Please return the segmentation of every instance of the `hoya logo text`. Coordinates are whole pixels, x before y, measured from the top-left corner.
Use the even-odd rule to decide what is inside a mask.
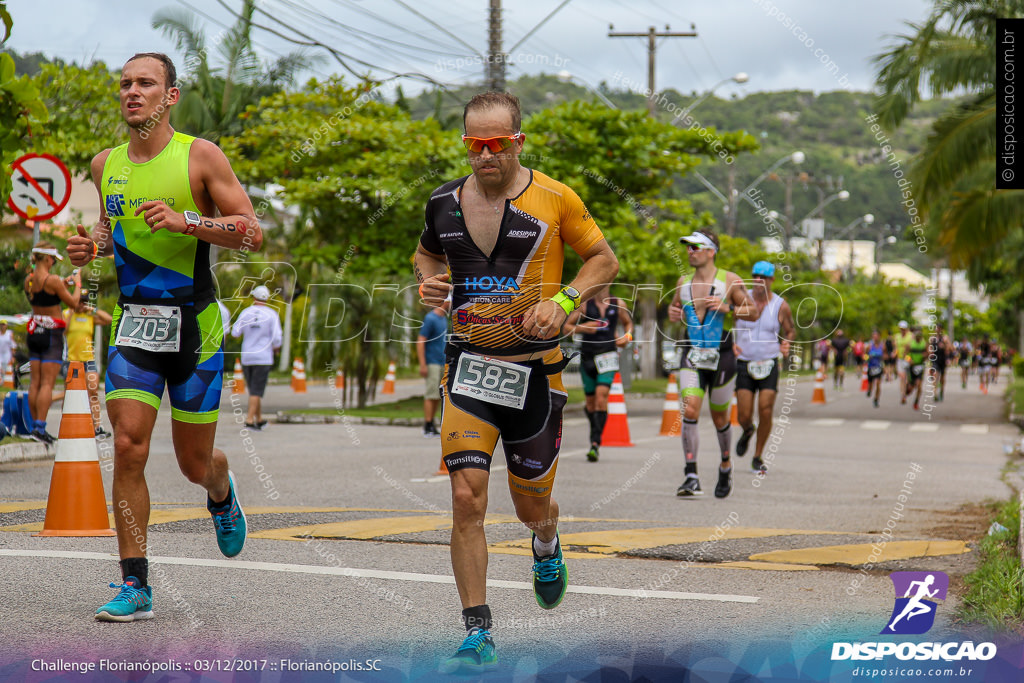
[[[467,294],[490,293],[502,293],[507,294],[518,293],[519,288],[514,278],[510,277],[494,276],[482,276],[484,277],[467,278],[465,282],[467,289]]]
[[[834,643],[831,654],[831,660],[879,660],[889,656],[896,656],[898,660],[935,661],[958,661],[962,660],[975,661],[986,661],[995,657],[997,650],[995,643],[987,642],[978,644],[969,641],[940,643],[931,642],[915,643],[870,642],[860,643]]]

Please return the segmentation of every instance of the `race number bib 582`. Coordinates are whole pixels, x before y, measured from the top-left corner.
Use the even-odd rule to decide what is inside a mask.
[[[466,354],[462,354],[459,359],[451,392],[501,406],[520,409],[524,406],[530,372],[530,368],[504,361]]]
[[[153,352],[176,352],[180,350],[181,316],[181,308],[173,306],[155,306],[124,303],[114,344],[119,347],[130,346]]]

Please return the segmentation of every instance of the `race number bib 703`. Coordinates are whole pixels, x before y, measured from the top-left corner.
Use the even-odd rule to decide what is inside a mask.
[[[601,374],[608,372],[617,372],[619,369],[619,357],[616,351],[605,352],[594,356],[595,366],[598,373]]]
[[[181,308],[173,306],[156,306],[132,304],[124,304],[114,344],[119,347],[130,346],[153,352],[176,352],[180,350],[181,316]]]
[[[504,361],[466,354],[462,354],[459,359],[451,392],[501,406],[520,409],[524,406],[530,372],[530,368]]]

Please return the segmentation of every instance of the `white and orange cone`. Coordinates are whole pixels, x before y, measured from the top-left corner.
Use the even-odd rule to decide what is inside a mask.
[[[61,419],[43,529],[37,536],[83,537],[88,536],[112,536],[116,533],[111,529],[104,492],[86,381],[84,362],[72,361],[69,366]]]
[[[383,387],[381,391],[382,394],[395,394],[395,382],[396,366],[394,362],[390,362],[385,377]]]
[[[14,376],[13,372],[14,368],[13,358],[4,369],[3,380],[3,387],[14,390]]]
[[[738,402],[735,390],[733,396],[731,400],[730,415],[730,424],[733,426],[739,426],[738,415]]]
[[[345,375],[344,371],[339,368],[336,372],[334,383],[335,389],[340,391],[345,389]]]
[[[868,376],[868,367],[866,362],[862,366],[861,387],[860,391],[865,392],[869,389],[870,382]]]
[[[296,357],[293,363],[293,366],[291,380],[291,387],[294,393],[306,393],[306,376],[304,367],[304,363],[301,358]]]
[[[241,394],[245,392],[246,388],[240,359],[236,359],[233,375],[232,384],[232,394]]]
[[[675,372],[669,374],[669,376],[663,408],[663,416],[659,436],[681,436],[681,424],[682,418],[678,386]]]
[[[630,447],[634,446],[630,439],[627,415],[627,411],[620,373],[616,372],[608,399],[608,417],[602,435],[602,446],[617,447]]]
[[[825,380],[823,368],[819,365],[815,378],[814,390],[811,402],[813,404],[826,404],[825,387]]]

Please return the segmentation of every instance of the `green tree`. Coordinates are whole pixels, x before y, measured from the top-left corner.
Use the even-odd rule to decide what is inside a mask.
[[[181,80],[182,97],[172,111],[172,124],[184,132],[217,142],[221,137],[240,134],[243,126],[239,116],[247,106],[293,82],[295,76],[320,60],[300,52],[292,52],[269,64],[264,64],[254,52],[251,40],[252,18],[255,8],[255,0],[245,0],[235,23],[208,41],[196,16],[187,10],[169,9],[158,11],[153,18],[152,26],[174,41],[178,49],[185,54]],[[211,50],[218,57],[211,60]]]
[[[24,75],[18,76],[15,72],[14,58],[5,53],[0,53],[0,167],[3,171],[0,175],[0,207],[5,206],[12,189],[11,175],[8,170],[12,162],[29,147],[29,137],[32,133],[32,126],[38,127],[48,119],[48,112],[40,97],[39,90],[29,77]]]
[[[33,80],[50,114],[49,122],[44,126],[40,126],[32,141],[33,151],[50,153],[60,158],[74,175],[89,178],[92,158],[102,150],[127,138],[128,132],[121,115],[117,97],[118,79],[102,62],[97,62],[88,67],[58,63],[44,63],[40,72]]]
[[[321,83],[313,80],[299,93],[278,92],[242,113],[247,126],[239,136],[225,139],[222,144],[241,180],[254,185],[280,184],[279,199],[299,210],[298,216],[266,231],[272,254],[278,247],[297,271],[306,296],[295,333],[333,342],[314,346],[314,370],[331,360],[334,340],[341,339],[340,366],[356,385],[360,404],[369,398],[372,385],[383,373],[389,360],[397,360],[408,351],[392,328],[395,315],[422,316],[411,290],[401,297],[381,286],[412,286],[410,258],[423,223],[423,203],[435,187],[456,174],[462,153],[456,137],[445,137],[435,120],[413,121],[407,113],[374,97],[370,84],[348,87],[338,78]],[[346,334],[347,326],[366,324],[365,334]],[[349,311],[359,311],[357,318],[349,318]],[[362,290],[345,289],[357,283]]]
[[[901,125],[927,92],[933,96],[967,93],[966,99],[943,114],[935,123],[922,153],[916,158],[911,177],[917,206],[938,237],[954,267],[962,267],[987,254],[989,248],[1024,223],[1024,191],[995,189],[991,178],[996,159],[996,102],[995,97],[996,65],[993,55],[997,43],[996,18],[1024,18],[1024,3],[1020,0],[936,0],[931,14],[924,23],[910,24],[911,34],[898,37],[895,46],[874,58],[878,67],[876,82],[881,92],[876,105],[880,123],[892,130]]]

